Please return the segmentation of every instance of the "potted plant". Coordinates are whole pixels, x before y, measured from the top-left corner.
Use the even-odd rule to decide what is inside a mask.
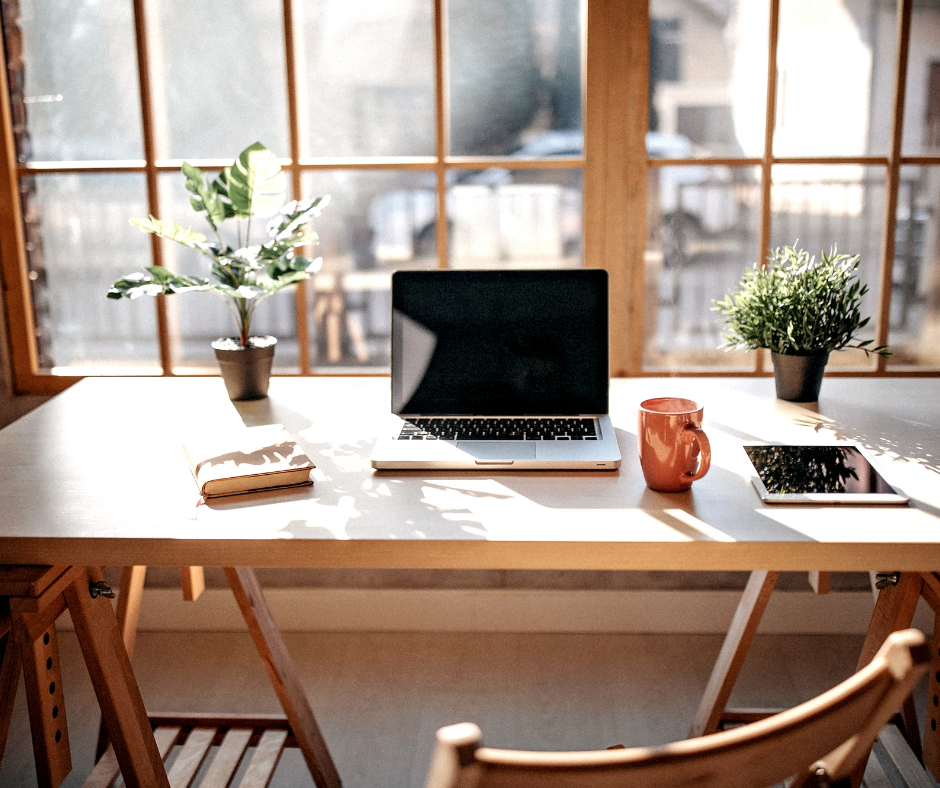
[[[268,336],[250,336],[251,320],[259,303],[284,287],[308,278],[322,267],[322,257],[312,260],[296,253],[297,248],[317,242],[317,236],[306,227],[329,201],[329,196],[286,203],[286,179],[276,157],[258,141],[241,152],[235,162],[212,181],[197,167],[185,162],[181,167],[193,210],[203,214],[216,237],[212,240],[192,229],[151,215],[148,219],[131,219],[132,225],[195,250],[211,260],[209,278],[179,275],[157,265],[114,282],[106,297],[133,299],[143,295],[168,295],[190,291],[205,291],[225,301],[238,325],[238,337],[221,338],[212,343],[231,400],[257,399],[266,397],[276,338]],[[252,218],[273,218],[266,224],[266,241],[252,245]],[[236,247],[223,239],[221,229],[229,219],[234,219]]]
[[[890,355],[886,346],[870,347],[872,340],[856,341],[857,332],[869,323],[870,317],[861,318],[860,301],[869,289],[858,280],[859,255],[838,254],[835,246],[828,255],[823,251],[818,262],[802,249],[786,246],[772,251],[765,267],[755,266],[745,272],[738,289],[713,305],[723,314],[729,331],[724,335],[726,346],[749,349],[766,348],[770,350],[773,362],[777,396],[784,400],[806,402],[818,400],[823,374],[830,352],[846,348],[855,348],[885,356]]]

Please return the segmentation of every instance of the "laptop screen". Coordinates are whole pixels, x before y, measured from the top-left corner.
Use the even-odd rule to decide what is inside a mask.
[[[392,279],[392,412],[401,415],[566,415],[607,413],[609,382],[608,339],[608,272],[599,269],[494,271],[460,270],[394,272]]]

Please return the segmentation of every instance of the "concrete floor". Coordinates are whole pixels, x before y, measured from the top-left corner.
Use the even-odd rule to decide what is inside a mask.
[[[633,745],[665,743],[685,736],[721,644],[720,635],[685,635],[389,633],[286,633],[285,639],[346,788],[421,788],[426,772],[437,727],[470,719],[481,726],[486,742],[497,747],[540,749],[595,749],[618,743]],[[277,701],[247,633],[144,633],[139,633],[133,664],[146,705],[153,711],[279,712]],[[862,637],[758,635],[731,701],[736,706],[792,706],[843,680],[854,669]],[[91,770],[98,723],[97,704],[73,632],[61,632],[60,645],[73,766],[65,788],[80,787]],[[32,788],[36,783],[24,689],[21,682],[0,780],[3,788]],[[297,750],[286,750],[271,786],[298,788],[314,785]]]

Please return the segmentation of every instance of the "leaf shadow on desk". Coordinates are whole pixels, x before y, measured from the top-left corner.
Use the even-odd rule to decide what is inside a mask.
[[[935,425],[915,423],[872,410],[862,405],[853,405],[850,422],[835,410],[830,411],[826,407],[809,409],[804,417],[793,422],[821,434],[831,432],[831,439],[842,441],[853,441],[859,443],[874,453],[888,455],[895,461],[920,465],[940,475],[940,456],[930,449],[923,440],[903,444],[896,436],[900,433],[910,433],[912,425],[923,429],[926,434],[935,434]],[[818,415],[812,412],[818,410]]]
[[[857,442],[872,452],[877,459],[880,454],[889,457],[893,462],[917,465],[940,476],[940,455],[930,448],[923,439],[903,443],[898,439],[897,434],[911,434],[913,426],[920,434],[932,437],[938,432],[935,425],[907,420],[877,412],[863,405],[853,404],[851,412],[851,421],[843,416],[834,408],[824,406],[810,408],[805,416],[794,422],[808,428],[830,440]],[[906,491],[910,496],[912,506],[940,518],[940,508]]]
[[[319,506],[349,513],[343,531],[348,538],[423,538],[427,529],[433,529],[433,539],[486,539],[486,528],[481,519],[460,502],[470,499],[504,499],[512,496],[491,491],[466,489],[454,481],[454,473],[442,474],[439,481],[431,474],[412,474],[423,482],[419,485],[404,483],[404,474],[372,472],[369,462],[374,441],[362,440],[355,443],[336,442],[308,444],[310,454],[323,477],[315,483],[311,496]],[[311,528],[317,528],[315,520],[307,525]],[[296,535],[296,522],[291,524]]]

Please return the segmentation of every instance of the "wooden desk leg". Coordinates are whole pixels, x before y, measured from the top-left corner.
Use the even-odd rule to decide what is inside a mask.
[[[122,569],[116,617],[121,636],[129,659],[133,656],[147,567],[143,566],[129,566]],[[110,741],[103,716],[100,722],[95,758],[96,764],[106,751]]]
[[[21,651],[38,784],[44,788],[57,788],[71,772],[72,766],[55,624],[55,620],[65,608],[60,593],[58,603],[34,614],[13,610],[14,633]]]
[[[9,632],[0,638],[0,766],[2,766],[4,752],[12,717],[14,703],[18,686],[19,672],[21,664],[20,650],[15,646],[13,632]]]
[[[181,579],[181,583],[184,601],[196,601],[205,589],[204,568],[200,566],[180,567]]]
[[[224,571],[263,662],[314,780],[318,788],[340,788],[341,781],[307,698],[282,639],[268,608],[260,586],[252,569],[226,567]]]
[[[755,571],[751,574],[720,652],[689,734],[690,738],[709,734],[717,731],[728,700],[780,572]]]
[[[808,574],[808,581],[814,592],[818,595],[825,595],[829,593],[831,581],[831,573],[826,571],[810,571]]]
[[[169,788],[167,777],[131,667],[109,600],[100,596],[93,599],[88,590],[90,582],[101,580],[100,570],[87,567],[80,577],[64,591],[77,636],[105,721],[112,736],[112,744],[127,788]]]
[[[910,626],[921,592],[923,581],[919,574],[906,572],[900,574],[897,585],[890,585],[880,591],[867,632],[856,670],[866,666],[873,658],[890,633]]]

